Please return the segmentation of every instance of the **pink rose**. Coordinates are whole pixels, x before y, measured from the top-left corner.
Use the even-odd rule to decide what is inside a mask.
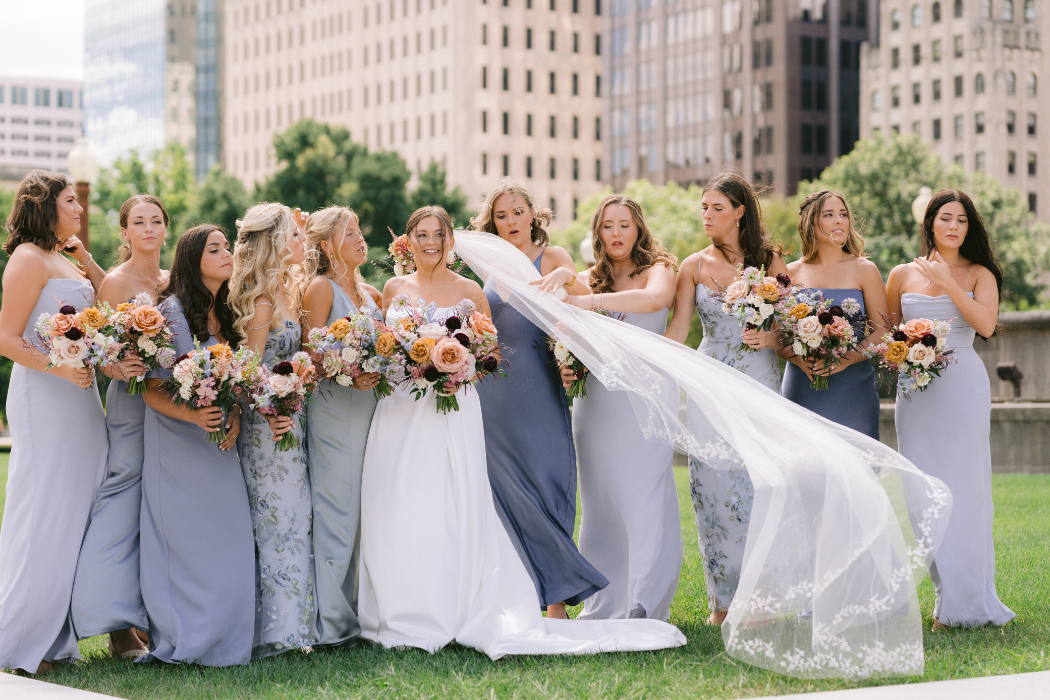
[[[936,358],[936,352],[934,348],[928,347],[918,342],[909,349],[908,360],[914,364],[918,364],[926,368],[930,366]]]
[[[748,285],[742,280],[737,279],[727,287],[724,296],[726,304],[731,304],[743,297],[748,293]]]
[[[933,323],[927,319],[920,318],[914,319],[907,322],[902,326],[902,330],[908,335],[910,339],[917,340],[921,339],[924,335],[933,331]]]
[[[284,397],[297,390],[299,379],[295,374],[287,375],[272,374],[267,380],[269,386],[277,396]]]
[[[852,328],[846,319],[836,315],[831,323],[824,326],[823,331],[826,336],[847,339],[851,338],[853,333]]]
[[[430,352],[430,358],[434,366],[439,372],[452,374],[461,370],[472,357],[468,349],[456,340],[445,337],[437,342]]]
[[[71,314],[56,314],[51,318],[50,325],[50,335],[53,337],[62,336],[68,331],[75,327],[80,328],[79,322],[76,316]]]
[[[83,360],[87,357],[88,351],[86,343],[82,340],[73,341],[63,338],[67,342],[59,342],[56,338],[55,348],[62,364],[77,365],[83,366]]]

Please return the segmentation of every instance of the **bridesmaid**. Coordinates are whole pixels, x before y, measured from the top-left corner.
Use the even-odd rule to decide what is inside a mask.
[[[504,379],[477,384],[484,420],[488,469],[496,510],[537,589],[538,596],[549,617],[568,619],[564,606],[579,604],[609,583],[579,552],[573,539],[576,513],[577,468],[570,413],[545,332],[500,298],[494,287],[487,285],[485,291],[508,363]],[[561,247],[551,247],[544,226],[551,222],[549,209],[536,210],[526,189],[505,179],[490,193],[472,221],[472,228],[501,236],[528,257],[542,276],[559,269],[566,281],[575,281],[576,268],[569,254]]]
[[[611,392],[597,381],[587,381],[588,398],[574,400],[572,423],[579,464],[582,513],[580,551],[611,583],[586,601],[582,619],[648,618],[668,621],[683,558],[678,502],[672,468],[673,447],[647,442],[626,392]],[[603,309],[624,314],[624,322],[663,336],[670,305],[674,302],[677,261],[647,229],[639,204],[624,195],[610,195],[601,202],[590,224],[594,235],[594,266],[566,281],[566,302],[583,309]],[[557,270],[541,281],[540,288],[549,291],[565,278],[564,272]],[[562,368],[564,386],[574,379],[570,369]]]
[[[703,325],[703,339],[697,352],[729,365],[779,394],[782,377],[776,352],[776,340],[773,331],[745,330],[736,318],[724,312],[716,290],[725,289],[736,277],[739,266],[764,268],[769,277],[788,272],[778,250],[772,246],[763,223],[758,198],[748,181],[733,172],[718,176],[704,188],[702,199],[704,231],[713,244],[687,258],[679,269],[674,313],[664,336],[684,344],[695,306]],[[710,615],[707,624],[721,625],[738,586],[754,493],[746,468],[732,460],[709,464],[690,457],[690,484],[700,549],[704,558]],[[688,408],[693,426],[705,423],[691,403]]]
[[[929,571],[935,588],[934,630],[952,626],[1004,625],[1016,616],[997,597],[995,582],[995,557],[992,533],[991,461],[989,441],[991,396],[987,371],[972,346],[976,332],[986,338],[995,332],[1003,276],[982,221],[970,198],[959,190],[944,190],[935,195],[926,209],[923,224],[924,247],[930,253],[893,269],[888,280],[889,304],[894,317],[907,321],[922,319],[952,321],[947,347],[954,351],[955,361],[922,392],[913,393],[910,401],[897,400],[895,421],[900,452],[921,470],[944,481],[953,495],[952,518]]]
[[[149,652],[135,631],[149,629],[139,581],[139,527],[145,403],[141,395],[127,395],[127,379],[145,375],[145,366],[133,351],[123,364],[124,374],[102,368],[111,379],[106,398],[106,420],[110,442],[106,476],[91,512],[91,520],[82,545],[73,589],[71,611],[76,632],[79,639],[109,633],[108,650],[113,657],[136,658]],[[169,273],[160,269],[160,253],[166,237],[169,218],[161,200],[151,195],[135,195],[124,202],[119,211],[121,242],[117,266],[107,274],[99,289],[98,301],[107,303],[113,308],[145,292],[155,304],[168,283]]]
[[[864,241],[855,228],[848,205],[841,194],[825,190],[810,195],[802,202],[798,227],[802,245],[802,258],[787,265],[792,281],[810,289],[817,289],[833,304],[840,304],[846,298],[856,298],[866,319],[869,340],[881,338],[888,313],[885,288],[877,266],[863,256]],[[852,352],[840,363],[830,367],[806,361],[792,353],[789,346],[777,350],[789,363],[781,390],[785,397],[827,419],[858,431],[878,440],[879,405],[874,368],[861,352]],[[814,372],[829,376],[829,388],[818,391],[809,387]]]
[[[150,623],[151,653],[143,659],[174,663],[193,663],[208,666],[244,665],[250,660],[254,625],[254,546],[247,490],[234,448],[240,428],[239,408],[235,407],[228,418],[228,438],[219,444],[208,442],[208,433],[217,432],[224,417],[220,407],[194,409],[173,404],[172,397],[161,388],[161,379],[172,377],[172,370],[157,368],[147,374],[144,453],[140,530],[141,590]],[[205,224],[186,231],[177,243],[169,283],[160,309],[174,331],[177,356],[193,351],[195,339],[204,347],[237,341],[232,313],[226,303],[233,260],[225,233],[215,225]]]
[[[238,449],[249,493],[257,555],[256,619],[252,658],[261,658],[312,645],[313,608],[310,486],[307,468],[307,447],[304,427],[296,417],[264,416],[244,406]],[[262,363],[271,367],[301,351],[301,332],[294,294],[295,272],[305,259],[304,234],[287,206],[265,202],[248,209],[239,225],[229,295],[236,335],[261,358]],[[277,452],[273,443],[290,430],[297,437],[298,447]]]
[[[82,310],[91,305],[104,273],[78,239],[81,212],[72,183],[62,174],[34,169],[21,181],[6,226],[9,234],[3,249],[10,257],[3,275],[3,295],[0,310],[0,354],[14,361],[6,406],[12,438],[5,509],[0,534],[0,669],[20,669],[33,675],[53,670],[56,661],[80,658],[69,609],[78,554],[96,492],[105,474],[108,443],[104,416],[91,369],[64,365],[50,369],[47,355],[29,344],[37,342],[35,323],[42,313],[56,314],[64,304]],[[76,269],[60,254],[62,250],[78,261]]]
[[[315,594],[315,645],[339,645],[358,635],[361,631],[357,616],[358,572],[362,466],[368,433],[377,402],[372,391],[380,374],[368,373],[358,376],[350,388],[326,381],[320,394],[308,407],[309,478],[313,512],[313,563]],[[367,248],[356,213],[346,207],[330,207],[310,214],[306,228],[306,260],[300,283],[302,299],[300,318],[304,335],[314,328],[324,327],[344,317],[364,311],[382,321],[382,293],[365,283],[358,269],[367,259]]]

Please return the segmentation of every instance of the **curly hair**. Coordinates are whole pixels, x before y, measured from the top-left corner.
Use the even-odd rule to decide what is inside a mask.
[[[770,243],[770,235],[763,222],[759,198],[750,183],[737,173],[727,172],[716,177],[704,186],[703,191],[714,190],[725,196],[734,208],[744,206],[744,213],[739,223],[739,243],[744,255],[743,266],[769,269],[775,256],[783,253],[782,248]],[[731,260],[723,244],[713,243],[727,261]]]
[[[57,201],[59,196],[67,187],[71,187],[72,183],[64,174],[37,169],[29,172],[23,179],[18,188],[6,225],[9,236],[3,248],[10,256],[21,243],[32,243],[46,251],[54,251],[59,243],[55,230],[58,224],[58,212]]]
[[[821,228],[820,223],[820,217],[825,202],[832,197],[837,197],[842,201],[846,210],[849,227],[846,241],[842,248],[844,252],[857,257],[864,257],[864,240],[856,229],[853,216],[846,198],[840,193],[829,190],[822,190],[806,197],[800,205],[798,230],[801,241],[802,253],[801,262],[809,262],[817,254],[818,232]]]
[[[493,218],[493,208],[498,198],[505,194],[512,194],[520,196],[526,203],[533,217],[531,225],[531,239],[534,244],[542,246],[549,246],[549,236],[545,227],[550,225],[553,217],[552,211],[548,208],[535,206],[533,199],[528,192],[526,188],[508,178],[504,178],[498,182],[496,186],[487,196],[484,201],[478,208],[476,215],[470,219],[470,223],[472,230],[498,234]]]
[[[249,323],[256,313],[255,300],[260,296],[265,296],[273,305],[273,319],[281,318],[280,287],[282,282],[293,281],[296,276],[286,263],[284,253],[295,226],[291,211],[287,206],[277,203],[262,203],[249,208],[242,219],[238,221],[238,230],[234,253],[233,274],[230,283],[229,301],[234,317],[234,327],[239,339],[246,338]]]
[[[220,332],[225,340],[235,348],[240,343],[234,327],[234,317],[228,304],[229,282],[223,282],[214,297],[201,278],[200,265],[210,234],[216,231],[226,235],[222,228],[213,224],[202,224],[187,230],[178,240],[171,268],[170,283],[160,296],[160,302],[171,296],[178,298],[182,306],[191,334],[203,344],[212,336],[208,328],[208,314],[213,307],[220,326]]]
[[[124,201],[119,210],[119,225],[122,230],[127,228],[131,209],[140,204],[146,203],[155,205],[159,208],[166,228],[170,225],[169,216],[162,202],[158,197],[148,194],[136,194]],[[112,269],[130,260],[132,253],[130,243],[127,239],[122,238],[118,251],[118,258]]]
[[[655,264],[662,263],[677,271],[678,263],[677,257],[668,252],[660,241],[653,236],[645,223],[642,209],[636,201],[625,195],[613,194],[603,199],[592,218],[591,226],[595,264],[591,269],[588,282],[593,292],[612,293],[613,266],[606,253],[604,243],[600,234],[600,227],[607,207],[613,205],[623,205],[629,209],[638,231],[638,236],[631,252],[631,258],[636,267],[629,277],[634,277]]]
[[[306,325],[306,316],[302,301],[308,287],[315,278],[326,275],[330,271],[342,276],[349,272],[349,267],[341,256],[341,247],[346,235],[346,231],[351,220],[360,222],[357,215],[350,207],[332,206],[312,213],[309,217],[305,231],[306,257],[297,284],[295,295],[302,325]],[[359,308],[364,304],[363,278],[358,267],[352,271],[353,301]],[[330,244],[332,252],[331,258],[325,253],[320,244],[326,241]]]

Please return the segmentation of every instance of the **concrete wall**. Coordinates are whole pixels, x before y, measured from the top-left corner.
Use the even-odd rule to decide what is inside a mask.
[[[1000,334],[986,341],[975,338],[974,346],[985,365],[989,376],[993,398],[1009,398],[1013,396],[1013,386],[1008,382],[1000,381],[996,374],[996,363],[1012,361],[1024,375],[1022,382],[1022,399],[1050,402],[1050,311],[1030,311],[1026,312],[1010,312],[1000,314],[999,321],[1003,327]]]

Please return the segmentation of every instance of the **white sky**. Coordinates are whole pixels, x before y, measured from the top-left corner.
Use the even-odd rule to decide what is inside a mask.
[[[84,0],[0,0],[0,26],[3,36],[0,42],[0,75],[75,80],[83,80]]]

